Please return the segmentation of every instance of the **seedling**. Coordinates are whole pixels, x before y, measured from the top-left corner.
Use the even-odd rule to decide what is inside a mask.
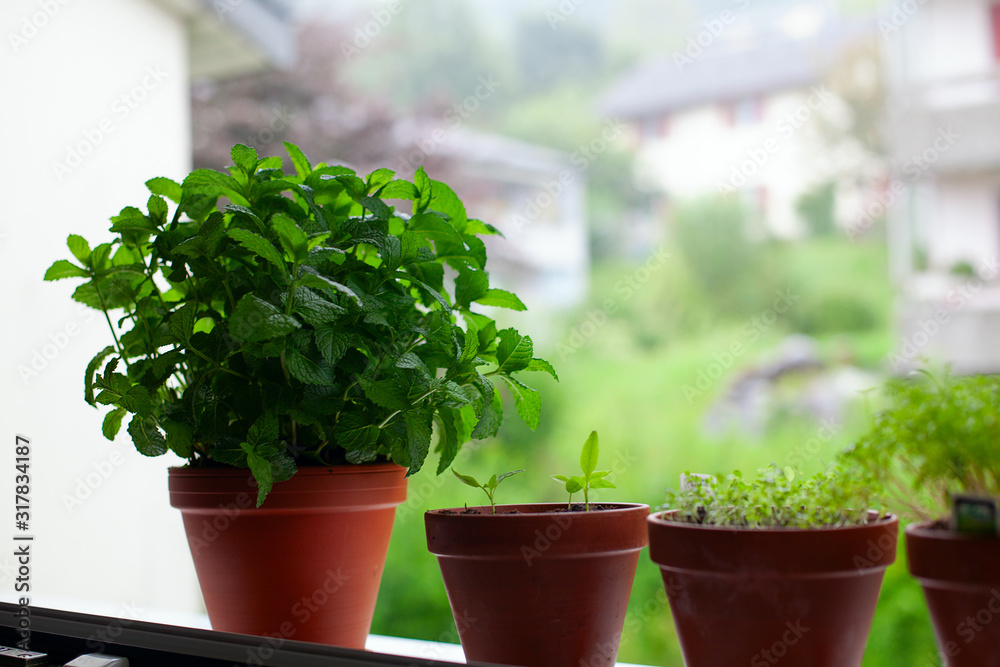
[[[569,496],[568,508],[572,508],[572,495],[583,490],[585,501],[585,510],[589,512],[589,490],[594,489],[608,488],[615,489],[615,485],[606,479],[611,471],[597,471],[596,468],[599,454],[598,437],[596,430],[591,432],[583,447],[581,457],[581,468],[584,475],[568,477],[563,475],[552,475],[553,479],[564,484]]]
[[[494,498],[496,490],[500,482],[509,477],[525,471],[524,469],[503,473],[499,475],[494,474],[486,484],[481,484],[472,476],[459,473],[457,470],[452,469],[453,474],[467,485],[476,488],[482,489],[488,497],[491,505],[492,513],[496,515]]]

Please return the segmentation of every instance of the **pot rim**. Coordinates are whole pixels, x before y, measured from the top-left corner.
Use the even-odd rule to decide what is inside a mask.
[[[935,540],[953,542],[983,542],[1000,541],[1000,534],[996,536],[960,533],[950,528],[936,528],[932,526],[941,520],[929,520],[907,525],[904,530],[906,535],[925,540]]]
[[[295,475],[314,475],[356,473],[361,472],[380,472],[386,470],[407,470],[403,466],[390,462],[380,462],[376,463],[319,465],[298,466]],[[187,464],[180,466],[169,466],[167,470],[169,476],[211,477],[209,476],[230,477],[250,476],[249,467],[221,466],[202,467]]]
[[[898,523],[898,516],[889,512],[882,518],[862,524],[838,526],[822,526],[810,528],[786,527],[780,526],[754,528],[742,526],[730,525],[698,524],[666,520],[661,516],[673,512],[677,512],[681,510],[662,510],[650,514],[647,520],[650,524],[661,526],[668,526],[672,528],[706,531],[722,531],[748,533],[832,533],[889,525],[894,522]],[[869,510],[869,517],[878,513],[874,510]]]
[[[519,513],[491,514],[489,505],[469,506],[426,510],[424,514],[450,518],[472,519],[485,517],[491,519],[506,520],[534,516],[556,516],[569,515],[574,517],[602,515],[606,517],[610,513],[619,513],[641,509],[649,510],[649,505],[641,503],[592,503],[611,508],[591,512],[578,510],[568,511],[554,511],[566,508],[567,503],[517,503],[513,504],[497,504],[496,509],[518,509]],[[486,510],[476,514],[465,513],[465,509],[478,510]],[[527,508],[547,508],[540,511],[532,511]]]

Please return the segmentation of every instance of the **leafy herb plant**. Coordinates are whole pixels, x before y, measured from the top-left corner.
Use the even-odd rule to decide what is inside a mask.
[[[83,279],[72,298],[103,312],[114,342],[96,355],[85,371],[85,400],[93,406],[110,406],[102,430],[112,440],[128,416],[127,430],[140,454],[157,457],[171,450],[192,464],[248,467],[257,481],[259,506],[274,483],[290,478],[299,466],[392,461],[414,473],[422,467],[434,440],[439,473],[448,468],[464,441],[496,435],[504,406],[494,381],[509,386],[518,414],[534,429],[540,414],[540,396],[516,377],[522,370],[555,373],[548,363],[533,356],[531,339],[512,328],[501,329],[476,306],[526,309],[516,295],[490,286],[483,236],[498,233],[492,226],[471,218],[454,192],[419,169],[411,183],[382,168],[363,178],[344,166],[311,164],[297,146],[285,144],[295,173],[285,173],[281,157],[259,158],[253,149],[239,144],[232,149],[233,166],[225,172],[198,169],[178,183],[164,177],[150,179],[145,212],[130,205],[111,218],[113,239],[93,247],[81,236],[71,234],[67,244],[76,261],[58,260],[46,271],[45,280]],[[408,200],[411,214],[395,210],[391,200]]]
[[[582,450],[580,463],[583,474],[579,476],[552,475],[553,479],[564,484],[565,489],[569,495],[568,507],[572,507],[572,494],[583,491],[585,500],[585,510],[589,512],[589,493],[590,489],[616,488],[614,484],[606,479],[611,471],[600,471],[596,470],[599,453],[598,436],[596,431],[592,431],[585,443]]]
[[[866,479],[849,479],[835,469],[808,478],[799,476],[791,469],[781,469],[775,466],[759,470],[757,480],[747,481],[738,470],[726,476],[686,475],[687,483],[680,491],[668,490],[666,504],[659,510],[675,510],[674,514],[665,516],[668,520],[706,525],[751,528],[814,528],[864,524],[869,521],[869,509],[880,509],[881,500]]]
[[[873,477],[878,485],[886,490],[889,506],[912,519],[925,520],[941,518],[950,514],[951,495],[956,492],[1000,499],[1000,418],[1000,379],[988,376],[956,377],[945,375],[940,380],[925,371],[914,378],[888,381],[882,390],[889,404],[873,416],[869,430],[844,455],[844,460],[861,474]]]
[[[490,501],[492,513],[496,515],[494,495],[500,482],[509,477],[525,471],[524,469],[503,473],[499,475],[495,474],[485,484],[481,484],[472,476],[462,474],[453,469],[452,472],[465,484],[474,488],[482,489],[486,494]]]

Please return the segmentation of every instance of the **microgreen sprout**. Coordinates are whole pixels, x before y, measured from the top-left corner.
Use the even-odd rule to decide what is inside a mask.
[[[583,472],[583,476],[576,476],[552,475],[553,479],[564,484],[565,489],[569,495],[568,507],[572,508],[572,495],[583,490],[585,502],[585,510],[589,512],[589,493],[590,489],[616,488],[614,484],[606,479],[611,471],[596,471],[599,452],[597,431],[592,431],[583,447],[581,455],[581,468]]]
[[[492,513],[496,514],[494,497],[497,488],[500,482],[509,477],[525,471],[524,469],[503,473],[498,475],[494,474],[485,484],[481,484],[472,476],[459,473],[457,470],[451,469],[455,476],[468,486],[481,489],[485,492],[489,499],[491,505]]]

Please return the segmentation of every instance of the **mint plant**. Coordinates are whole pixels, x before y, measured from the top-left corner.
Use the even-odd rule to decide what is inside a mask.
[[[869,509],[875,509],[882,517],[882,499],[870,478],[849,477],[836,467],[810,477],[801,476],[789,468],[783,469],[773,466],[758,471],[757,479],[748,482],[739,470],[724,476],[684,474],[687,482],[681,490],[668,490],[666,503],[659,510],[675,510],[666,519],[678,522],[747,528],[815,528],[865,524],[869,522]]]
[[[569,494],[568,508],[572,508],[572,495],[582,490],[585,500],[585,511],[590,511],[589,502],[589,493],[590,489],[617,488],[606,478],[611,471],[597,471],[596,469],[599,453],[598,436],[596,431],[592,431],[582,449],[580,462],[583,475],[577,476],[552,475],[553,479],[564,484],[564,488]]]
[[[437,473],[446,470],[465,441],[496,435],[504,406],[495,381],[509,386],[518,413],[531,429],[538,426],[541,398],[516,376],[525,370],[555,373],[550,364],[533,356],[532,340],[474,310],[479,305],[525,310],[517,295],[490,286],[483,236],[498,233],[492,226],[468,217],[461,201],[446,184],[431,180],[421,167],[411,183],[382,168],[363,178],[344,166],[311,164],[298,147],[285,143],[295,173],[285,173],[281,157],[259,158],[254,149],[239,144],[232,149],[233,166],[222,172],[198,169],[179,183],[160,177],[146,181],[150,192],[145,211],[129,205],[111,218],[113,240],[92,247],[83,237],[71,234],[67,244],[76,261],[58,260],[45,272],[45,280],[82,279],[72,298],[104,313],[113,342],[98,353],[86,368],[84,398],[90,405],[111,407],[103,422],[103,435],[113,440],[128,416],[127,430],[141,455],[156,456],[172,451],[196,466],[226,465],[250,468],[259,488],[258,507],[275,483],[292,477],[298,466],[392,461],[416,473],[433,447],[439,454]],[[386,202],[410,201],[408,214]]]
[[[492,514],[496,514],[494,497],[498,486],[500,482],[509,477],[525,471],[524,469],[503,473],[498,475],[494,474],[485,484],[481,484],[472,476],[459,473],[457,470],[452,469],[453,474],[464,483],[469,486],[483,490],[486,494],[490,502]]]
[[[989,376],[955,377],[947,374],[940,379],[923,370],[916,378],[891,380],[884,385],[882,393],[889,403],[872,417],[869,429],[844,455],[845,463],[853,467],[857,474],[870,476],[887,493],[889,506],[910,518],[924,521],[950,515],[952,494],[961,493],[1000,499],[1000,420],[997,416],[997,407],[1000,403],[1000,379]]]

